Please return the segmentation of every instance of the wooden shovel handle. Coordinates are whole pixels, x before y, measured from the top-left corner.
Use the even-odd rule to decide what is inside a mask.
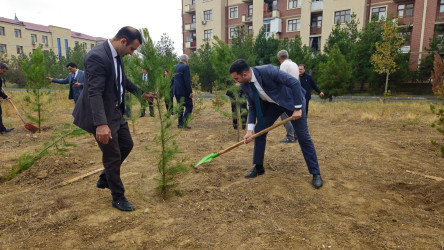
[[[26,124],[25,120],[23,118],[20,114],[18,110],[12,101],[11,99],[10,101],[9,97],[7,100],[13,107],[16,111],[17,115],[18,115],[24,124]],[[6,95],[6,93],[3,88],[1,89]]]
[[[250,138],[254,139],[268,132],[273,129],[286,123],[292,120],[292,118],[291,116],[287,118],[286,119],[274,124],[271,126],[251,136],[253,137]],[[224,154],[225,153],[245,143],[244,142],[243,140],[227,148],[222,150],[223,151],[218,152],[218,155]]]

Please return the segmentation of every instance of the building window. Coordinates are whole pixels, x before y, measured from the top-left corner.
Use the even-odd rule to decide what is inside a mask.
[[[300,19],[292,19],[287,21],[287,31],[299,31],[300,29]]]
[[[301,6],[301,0],[288,0],[288,9],[290,9],[297,8]]]
[[[253,27],[254,26],[250,25],[248,27],[248,35],[253,35]]]
[[[335,24],[339,23],[343,23],[351,21],[350,20],[350,10],[341,10],[343,11],[339,11],[335,12]]]
[[[196,23],[196,15],[192,15],[192,23]]]
[[[42,36],[42,43],[46,45],[47,47],[48,45],[48,37],[46,36]]]
[[[16,46],[17,50],[17,54],[22,54],[23,52],[23,46],[16,45],[18,46]]]
[[[229,18],[231,19],[238,18],[238,7],[233,7],[229,8]]]
[[[313,16],[311,22],[312,22],[311,24],[311,28],[321,28],[322,26],[322,16]]]
[[[75,46],[79,45],[79,41],[75,41]]]
[[[192,3],[190,4],[195,5],[195,2],[197,1],[193,0],[192,1]]]
[[[379,7],[375,8],[372,8],[372,17],[371,15],[372,20],[384,20],[386,16],[386,7]]]
[[[92,43],[91,45],[91,49],[96,45]]]
[[[0,53],[7,53],[7,45],[5,44],[0,44]]]
[[[37,42],[37,35],[35,34],[31,34],[31,41],[34,46]]]
[[[253,16],[253,6],[251,3],[248,7],[248,16],[251,16],[249,17]]]
[[[212,20],[213,16],[212,18],[212,10],[207,10],[205,11],[204,12],[204,20]]]
[[[213,30],[211,29],[207,30],[204,30],[204,39],[213,39]]]
[[[272,35],[271,34],[270,30],[271,26],[269,22],[265,23],[264,22],[263,26],[265,34],[265,37],[268,38]]]
[[[402,17],[409,17],[413,16],[413,12],[414,4],[402,4],[398,5],[398,17],[404,18]]]
[[[17,38],[21,38],[22,37],[21,34],[21,30],[19,29],[15,29],[14,31],[16,39]]]
[[[229,35],[230,33],[230,38],[236,38],[238,34],[237,33],[237,28],[233,27],[235,28],[229,28],[230,32]]]
[[[5,28],[2,26],[0,26],[0,35],[5,36]]]
[[[86,50],[87,48],[87,44],[88,43],[84,42],[81,44],[83,45],[83,49]]]
[[[440,13],[444,13],[444,0],[440,0]]]

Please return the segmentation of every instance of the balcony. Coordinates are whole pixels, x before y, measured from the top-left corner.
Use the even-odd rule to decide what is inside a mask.
[[[279,18],[280,16],[280,11],[278,10],[273,10],[272,13],[272,18]]]
[[[318,12],[323,11],[323,1],[315,1],[317,2],[312,2],[311,5],[311,12]]]
[[[191,23],[193,24],[186,24],[185,27],[185,31],[192,31],[196,30],[196,23]]]
[[[195,13],[195,5],[193,4],[194,5],[188,4],[190,5],[185,5],[184,8],[184,12],[187,13]]]
[[[398,16],[398,26],[402,26],[409,25],[410,23],[410,26],[413,22],[413,18],[411,17],[401,18],[403,17],[399,18]]]
[[[436,18],[436,22],[439,23],[444,23],[444,14],[440,13],[438,14],[437,14]]]
[[[251,16],[247,16],[243,15],[242,18],[242,22],[245,23],[251,23],[253,21]]]
[[[393,2],[397,4],[402,3],[409,2],[412,3],[410,2],[415,2],[415,0],[393,0]]]
[[[310,35],[318,35],[322,34],[322,27],[317,27],[313,28],[310,28]]]
[[[185,44],[185,48],[192,49],[192,48],[196,48],[196,41],[191,41],[193,42],[186,42]]]

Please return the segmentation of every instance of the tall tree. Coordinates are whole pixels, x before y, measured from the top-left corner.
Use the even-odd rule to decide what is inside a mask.
[[[352,71],[350,63],[346,59],[344,55],[343,56],[341,52],[338,45],[334,44],[332,47],[325,63],[321,63],[319,69],[320,67],[318,82],[320,89],[322,89],[325,94],[331,102],[333,96],[338,96],[343,94],[347,92],[350,88],[352,76]]]
[[[211,92],[217,78],[217,74],[215,72],[211,63],[210,62],[210,58],[213,52],[210,44],[207,40],[191,57],[189,61],[190,70],[192,75],[198,74],[199,78],[200,83],[201,81],[201,86],[203,91],[209,91]],[[217,37],[214,38],[217,39]]]
[[[259,65],[270,64],[278,65],[278,61],[276,56],[278,51],[280,41],[271,36],[267,38],[266,35],[264,28],[262,28],[259,33],[255,40],[254,48],[254,52],[256,56],[256,61],[255,65]]]
[[[383,29],[382,40],[376,43],[376,52],[372,55],[371,60],[374,66],[374,70],[380,74],[384,74],[386,75],[384,96],[388,94],[388,83],[390,74],[396,71],[399,67],[395,61],[399,53],[399,49],[404,43],[404,39],[402,35],[398,33],[397,27],[397,23],[392,21],[391,18],[387,18],[384,22]]]
[[[171,61],[174,63],[178,63],[178,57],[175,51],[174,50],[174,43],[166,33],[163,33],[159,42],[156,43],[155,46],[157,53],[161,56],[161,60],[162,60],[161,64],[164,68],[168,68]]]
[[[83,70],[84,70],[84,59],[87,53],[85,49],[78,43],[79,44],[75,44],[74,49],[69,48],[69,54],[68,52],[69,57],[69,61],[75,63],[78,67],[78,69]]]

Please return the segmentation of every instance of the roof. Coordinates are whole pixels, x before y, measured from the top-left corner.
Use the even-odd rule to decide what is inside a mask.
[[[41,32],[51,33],[48,26],[37,24],[27,22],[19,21],[2,17],[0,17],[0,22],[3,22],[26,27],[25,28],[25,29],[38,31]],[[78,32],[71,31],[71,36],[72,38],[76,38],[94,41],[104,41],[107,39],[105,38],[99,37],[95,37],[91,36]]]

